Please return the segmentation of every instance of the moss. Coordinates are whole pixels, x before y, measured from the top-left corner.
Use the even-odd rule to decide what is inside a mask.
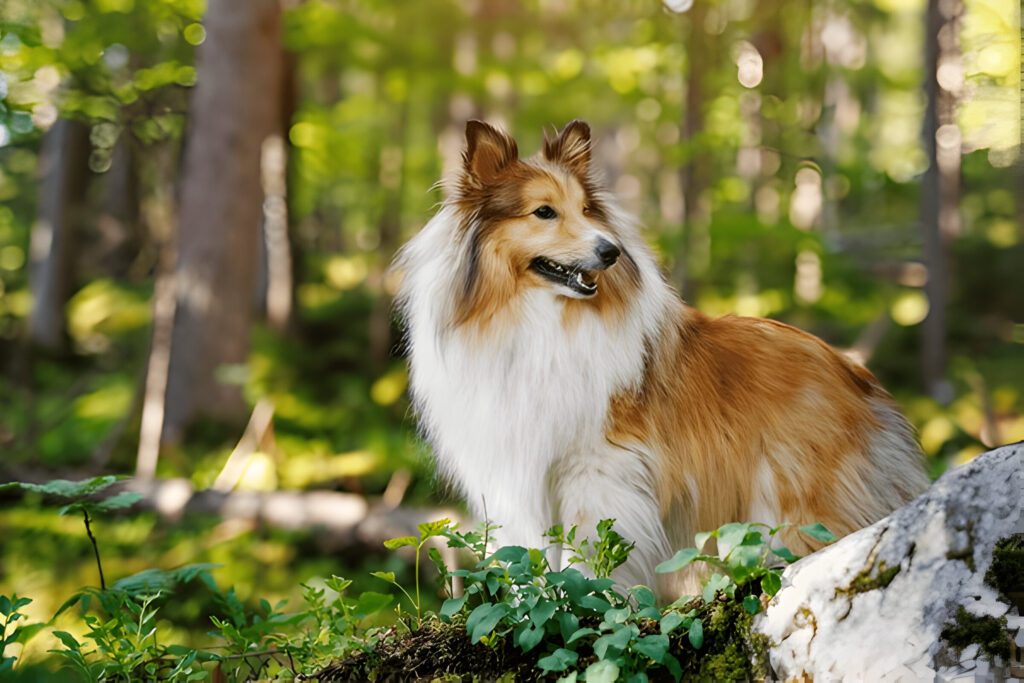
[[[445,624],[440,622],[428,622],[419,630],[411,633],[383,638],[371,651],[357,654],[327,666],[315,676],[320,682],[361,680],[368,681],[396,680],[493,681],[508,676],[513,680],[533,678],[534,660],[513,647],[510,638],[500,642],[492,648],[479,644],[471,644],[462,623]]]
[[[417,632],[390,636],[378,643],[372,651],[358,654],[331,664],[316,676],[320,682],[358,680],[439,680],[444,682],[494,680],[543,680],[535,661],[550,649],[542,644],[529,654],[523,654],[507,636],[489,647],[470,644],[464,625],[430,622]],[[677,629],[670,638],[670,651],[678,659],[685,678],[707,680],[741,680],[764,679],[768,674],[768,638],[751,632],[753,617],[744,610],[738,601],[704,603],[697,601],[686,606],[683,610],[697,609],[704,626],[704,641],[699,651],[692,648],[684,629]],[[596,659],[587,647],[580,647],[577,669],[582,670]],[[672,681],[667,669],[658,667],[647,671],[650,681]],[[646,620],[640,624],[643,636],[658,633],[658,622]]]
[[[946,559],[963,561],[972,572],[977,570],[974,561],[973,548],[970,548],[962,550],[956,552],[952,551],[947,552]]]
[[[1024,534],[1016,534],[998,541],[993,548],[993,560],[985,576],[985,582],[1007,597],[1024,592]]]
[[[836,594],[857,594],[888,587],[901,570],[899,565],[890,567],[883,561],[876,566],[869,567],[856,576],[846,588],[836,590]]]
[[[964,607],[959,607],[954,622],[943,629],[941,636],[947,643],[959,652],[971,644],[978,644],[982,652],[992,657],[1009,658],[1009,642],[1006,618],[997,618],[989,616],[977,616],[970,614]]]

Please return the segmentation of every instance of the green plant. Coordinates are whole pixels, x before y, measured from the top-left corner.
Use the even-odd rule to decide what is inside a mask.
[[[597,578],[609,577],[614,570],[626,561],[635,544],[627,541],[612,528],[614,520],[606,519],[600,521],[596,528],[596,539],[587,536],[577,541],[577,527],[572,527],[566,532],[561,525],[556,525],[546,532],[546,537],[552,542],[560,545],[571,553],[568,559],[569,566],[581,564],[590,569]]]
[[[38,630],[39,624],[27,627],[19,627],[14,623],[26,617],[19,610],[32,602],[29,598],[19,597],[15,594],[11,596],[0,595],[0,643],[0,673],[12,671],[16,662],[16,656],[6,656],[5,652],[8,645],[17,642],[31,631]]]
[[[755,615],[761,608],[761,602],[757,594],[748,588],[757,582],[762,593],[771,599],[781,587],[783,565],[800,559],[786,547],[773,541],[778,534],[793,525],[785,524],[773,527],[759,523],[728,523],[713,531],[699,532],[695,537],[695,547],[681,549],[670,559],[658,565],[656,571],[663,574],[678,571],[695,562],[702,562],[717,570],[704,583],[701,597],[706,602],[712,602],[717,594],[723,594],[731,599],[736,598],[738,589],[744,609]],[[837,538],[821,523],[797,527],[799,531],[825,544]],[[710,539],[716,540],[717,555],[709,555],[702,552]]]
[[[473,569],[451,570],[448,575],[464,579],[464,595],[447,599],[439,612],[443,620],[463,620],[471,642],[482,642],[494,647],[507,637],[524,654],[544,646],[535,666],[547,674],[574,670],[586,661],[583,671],[588,681],[613,680],[623,672],[640,675],[650,668],[663,667],[677,679],[682,672],[678,660],[669,652],[671,634],[681,627],[686,630],[692,648],[702,647],[702,624],[695,610],[662,612],[657,606],[655,595],[648,587],[636,586],[624,595],[617,591],[609,574],[626,560],[632,547],[613,529],[614,520],[603,520],[597,527],[597,538],[577,540],[577,529],[552,528],[549,537],[569,550],[568,568],[553,572],[543,551],[515,546],[500,547],[492,556],[481,558]],[[594,574],[592,579],[572,565],[581,565]],[[458,534],[450,531],[448,537],[458,539]]]
[[[141,494],[129,491],[122,491],[106,497],[96,497],[124,477],[105,475],[79,481],[55,480],[41,484],[21,482],[11,482],[0,485],[0,492],[7,490],[17,490],[36,493],[55,498],[73,500],[60,508],[59,514],[64,515],[81,512],[83,516],[86,533],[93,547],[101,588],[107,588],[97,540],[93,533],[91,522],[98,513],[104,513],[129,508],[141,499]]]
[[[422,606],[420,580],[420,563],[421,551],[430,539],[444,534],[451,526],[451,521],[446,518],[434,522],[422,523],[417,526],[419,537],[411,536],[404,536],[390,539],[384,542],[385,547],[390,550],[396,550],[403,547],[414,547],[414,566],[415,598],[397,581],[394,572],[372,572],[371,575],[387,582],[399,589],[411,603],[416,613],[416,624],[417,628],[422,625]],[[446,567],[436,548],[431,548],[428,554],[444,576]]]

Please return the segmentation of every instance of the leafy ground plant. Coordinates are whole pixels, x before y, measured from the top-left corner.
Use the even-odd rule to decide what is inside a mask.
[[[51,651],[67,671],[86,681],[294,680],[313,673],[320,681],[361,679],[474,677],[484,679],[509,677],[597,681],[697,678],[721,679],[754,678],[765,675],[766,644],[750,632],[752,617],[779,588],[784,565],[798,558],[778,541],[784,528],[753,523],[731,524],[696,535],[694,548],[683,549],[658,569],[673,572],[698,562],[711,568],[701,594],[660,607],[650,587],[619,587],[610,576],[627,560],[633,545],[616,532],[613,519],[600,521],[592,538],[574,529],[553,528],[548,536],[568,560],[565,567],[552,568],[546,551],[509,545],[488,553],[491,526],[463,533],[447,519],[418,526],[419,536],[402,536],[385,543],[390,550],[409,548],[414,552],[415,586],[405,586],[392,573],[374,573],[408,601],[397,603],[391,626],[368,626],[369,619],[392,604],[396,596],[370,591],[349,597],[352,582],[337,576],[303,587],[304,607],[289,613],[284,602],[245,605],[232,589],[222,590],[211,575],[216,565],[196,564],[169,570],[151,568],[108,583],[103,576],[97,541],[89,524],[95,514],[129,507],[136,499],[128,495],[101,496],[117,479],[105,477],[86,481],[7,486],[62,499],[62,513],[82,512],[97,559],[101,586],[84,588],[67,600],[54,617],[78,613],[81,628],[52,631],[63,647]],[[186,583],[210,591],[217,609],[210,617],[209,642],[200,649],[172,643],[162,630],[161,610]],[[6,647],[52,627],[53,621],[24,626],[21,612],[29,598],[0,596],[0,674],[24,665],[6,653]],[[424,609],[421,563],[424,554],[437,567],[445,600],[437,614]],[[441,543],[469,554],[466,568],[447,567],[439,549]],[[834,538],[821,524],[795,530],[823,543]]]
[[[728,523],[713,531],[701,532],[695,536],[695,546],[679,550],[672,558],[660,564],[656,569],[659,573],[677,572],[695,562],[701,562],[716,570],[704,583],[702,596],[703,602],[711,602],[719,592],[734,600],[738,594],[745,610],[754,615],[761,610],[761,602],[756,592],[748,589],[753,584],[759,585],[761,594],[772,598],[781,587],[783,566],[799,559],[793,552],[776,540],[781,532],[794,526],[787,524],[772,527],[759,523]],[[823,525],[819,523],[797,527],[800,532],[821,543],[831,543],[837,538]],[[713,538],[717,548],[717,555],[704,554],[703,550]]]
[[[93,547],[101,588],[106,588],[106,581],[103,570],[98,543],[91,525],[97,514],[127,509],[140,500],[142,496],[135,492],[123,491],[110,495],[102,495],[107,489],[125,477],[106,475],[80,481],[55,480],[41,484],[21,482],[11,482],[0,485],[0,492],[12,490],[34,493],[62,501],[62,506],[59,511],[60,515],[82,513],[86,532]]]
[[[419,630],[400,637],[381,639],[374,651],[337,662],[320,673],[321,680],[400,676],[416,669],[418,676],[542,677],[591,681],[675,679],[688,675],[715,678],[749,678],[764,674],[765,642],[749,632],[753,614],[761,609],[761,601],[779,590],[783,565],[798,558],[775,538],[785,528],[756,524],[729,524],[695,538],[701,549],[714,537],[719,553],[710,556],[695,548],[684,549],[660,568],[671,572],[699,560],[716,570],[706,581],[702,595],[682,599],[664,609],[657,605],[654,593],[644,585],[620,590],[609,575],[627,559],[632,546],[615,531],[613,519],[599,523],[596,538],[579,538],[576,529],[551,529],[550,540],[561,545],[569,560],[567,569],[553,571],[543,551],[508,545],[487,556],[480,543],[488,532],[463,535],[454,528],[434,529],[452,545],[473,550],[473,568],[445,570],[447,598],[438,615],[424,614]],[[821,542],[834,538],[821,524],[799,528]],[[462,595],[451,595],[453,579],[463,581]]]

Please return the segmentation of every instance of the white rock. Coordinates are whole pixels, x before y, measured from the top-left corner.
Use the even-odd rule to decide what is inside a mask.
[[[980,649],[979,644],[971,644],[962,651],[959,658],[961,663],[972,662],[976,657]]]
[[[996,540],[1024,530],[1024,446],[1018,444],[995,449],[944,475],[921,497],[879,522],[801,560],[786,570],[783,586],[753,628],[771,639],[770,663],[778,679],[813,677],[822,679],[887,680],[935,677],[940,670],[949,671],[960,658],[941,641],[941,630],[953,620],[960,606],[975,616],[1004,616],[1009,608],[984,581]],[[988,664],[980,660],[972,676],[989,675]]]

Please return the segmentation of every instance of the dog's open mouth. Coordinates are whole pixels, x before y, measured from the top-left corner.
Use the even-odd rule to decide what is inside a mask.
[[[597,292],[597,284],[592,272],[576,266],[568,266],[543,257],[537,257],[531,263],[531,269],[551,281],[564,286],[583,296],[589,297]]]

